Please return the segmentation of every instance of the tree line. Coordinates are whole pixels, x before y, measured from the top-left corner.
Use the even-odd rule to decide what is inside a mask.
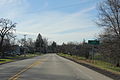
[[[18,40],[17,45],[19,45],[21,54],[30,53],[62,53],[79,56],[85,57],[87,59],[92,59],[93,57],[92,53],[91,55],[92,50],[95,54],[94,56],[100,56],[96,59],[100,59],[111,63],[115,65],[116,66],[120,67],[120,0],[105,0],[101,2],[100,1],[98,8],[98,20],[97,18],[96,23],[99,27],[103,28],[103,32],[101,32],[98,36],[97,40],[101,41],[99,45],[90,45],[87,41],[86,43],[84,39],[82,43],[77,43],[73,42],[63,43],[62,45],[58,45],[54,40],[50,45],[47,38],[43,38],[41,34],[38,34],[38,35],[35,41],[30,38],[29,38],[26,40],[25,38]],[[14,23],[11,21],[10,20],[1,18],[0,21],[0,56],[3,57],[9,52],[13,50],[14,50],[13,44],[16,36],[14,34],[15,29],[16,25],[16,23]],[[93,50],[94,47],[94,52]]]
[[[8,56],[21,55],[25,54],[24,55],[28,53],[37,53],[41,54],[42,53],[55,52],[56,50],[55,51],[56,47],[56,43],[53,41],[49,46],[48,44],[48,40],[47,38],[43,38],[41,34],[39,33],[36,39],[36,40],[31,39],[33,38],[27,38],[26,40],[26,35],[24,35],[24,38],[18,39],[16,42],[16,36],[17,38],[15,31],[16,33],[16,23],[15,23],[8,19],[1,18],[0,21],[0,57],[3,58],[4,58]]]

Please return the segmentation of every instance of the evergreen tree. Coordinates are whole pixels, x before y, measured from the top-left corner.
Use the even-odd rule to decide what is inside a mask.
[[[52,52],[55,53],[57,52],[57,45],[55,41],[54,40],[51,46]]]
[[[39,33],[36,40],[35,44],[36,52],[38,52],[42,53],[43,51],[44,44],[41,34]]]

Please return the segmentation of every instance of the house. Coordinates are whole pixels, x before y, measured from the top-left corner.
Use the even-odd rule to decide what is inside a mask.
[[[14,54],[20,54],[20,46],[18,45],[12,45],[11,48],[12,46],[11,53]]]

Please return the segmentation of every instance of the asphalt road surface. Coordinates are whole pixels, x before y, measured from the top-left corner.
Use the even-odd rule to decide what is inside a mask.
[[[69,60],[63,58],[58,56],[59,55],[53,54],[48,54],[41,56],[30,59],[23,60],[10,63],[4,64],[5,65],[0,65],[0,80],[114,80],[101,74],[85,67],[78,64]]]

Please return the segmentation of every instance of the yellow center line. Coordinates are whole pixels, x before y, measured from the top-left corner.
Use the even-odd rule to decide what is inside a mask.
[[[7,80],[17,80],[20,76],[20,75],[29,69],[35,66],[40,64],[41,62],[40,61],[42,60],[37,60],[37,61],[25,68],[20,71],[10,78]]]

